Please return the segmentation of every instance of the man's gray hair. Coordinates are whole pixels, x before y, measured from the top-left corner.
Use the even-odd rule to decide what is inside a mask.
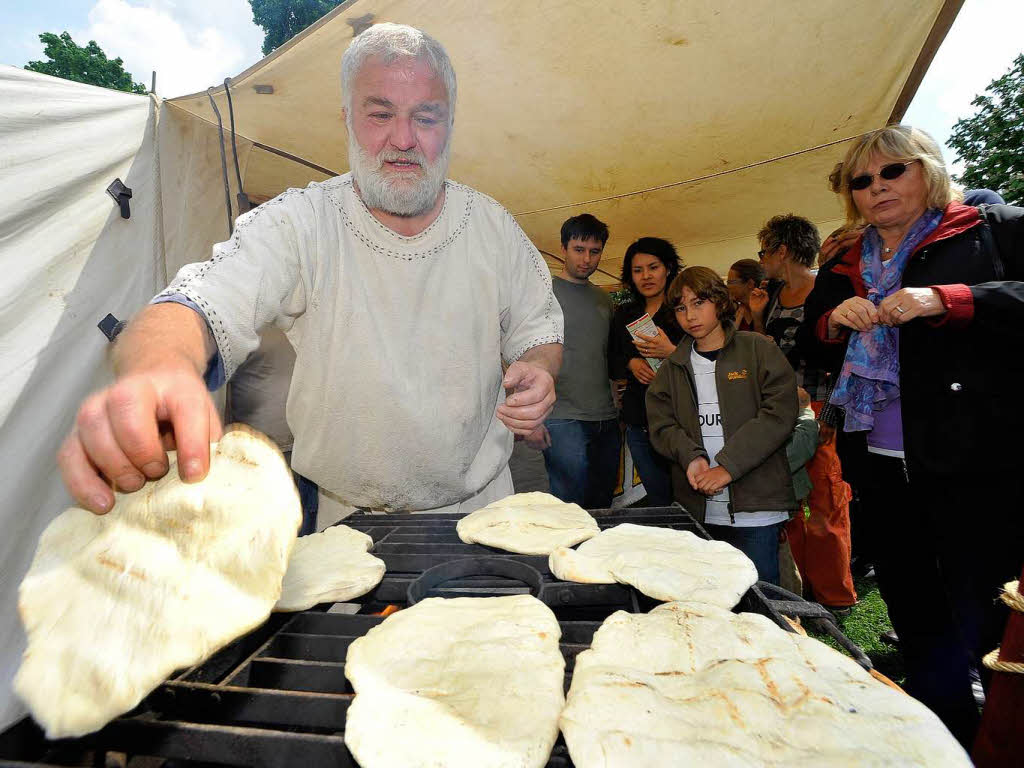
[[[445,85],[449,104],[449,123],[453,122],[457,93],[456,76],[450,60],[443,46],[434,38],[420,30],[410,26],[385,22],[373,25],[355,37],[343,55],[341,73],[344,104],[348,114],[352,113],[352,83],[359,70],[369,58],[379,58],[386,65],[402,59],[424,59]]]

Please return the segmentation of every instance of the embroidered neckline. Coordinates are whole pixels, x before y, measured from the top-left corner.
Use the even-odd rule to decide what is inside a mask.
[[[402,236],[387,228],[376,219],[355,192],[351,175],[346,175],[321,184],[325,194],[338,211],[345,227],[366,247],[379,254],[407,261],[430,258],[447,249],[465,230],[473,210],[476,194],[472,189],[450,180],[446,181],[445,201],[437,218],[423,232],[411,237]],[[463,192],[465,199],[465,204],[457,222],[452,222],[451,232],[442,240],[423,250],[405,250],[432,234],[436,234],[442,220],[449,216],[449,198],[453,191]],[[350,194],[358,201],[365,218],[373,222],[386,239],[393,241],[397,247],[390,247],[371,238],[359,221],[353,220],[342,196]]]

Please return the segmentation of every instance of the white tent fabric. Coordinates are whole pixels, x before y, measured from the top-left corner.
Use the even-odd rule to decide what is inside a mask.
[[[0,67],[0,266],[0,462],[4,474],[0,512],[0,724],[5,726],[25,711],[11,695],[11,682],[24,648],[24,636],[16,611],[17,589],[33,555],[40,532],[69,501],[55,466],[55,452],[71,424],[79,402],[108,378],[103,362],[108,342],[96,325],[109,312],[124,320],[133,313],[165,282],[160,217],[158,159],[156,154],[157,110],[153,99],[70,82],[9,67]],[[130,219],[125,220],[104,189],[118,176],[133,192]]]
[[[588,210],[608,222],[612,233],[596,283],[615,284],[625,246],[641,234],[667,237],[681,247],[686,262],[724,268],[757,250],[753,235],[768,216],[789,211],[804,214],[828,232],[841,214],[824,181],[849,139],[901,116],[962,1],[800,0],[785,4],[692,0],[626,3],[621,0],[487,0],[350,0],[232,81],[242,190],[256,202],[348,169],[337,63],[353,35],[375,21],[397,21],[422,27],[446,44],[459,76],[459,96],[451,176],[499,199],[558,270],[558,226],[568,216]],[[0,461],[2,486],[0,556],[0,729],[22,713],[9,685],[25,642],[16,613],[17,589],[44,526],[68,503],[55,464],[54,455],[81,399],[108,380],[104,339],[95,324],[109,312],[124,320],[140,308],[182,264],[208,258],[212,244],[228,237],[220,147],[227,149],[230,199],[238,193],[229,140],[223,142],[206,92],[164,101],[79,84],[0,66]],[[104,190],[116,176],[132,188],[131,219],[124,220]],[[229,110],[223,86],[213,93],[225,121]]]

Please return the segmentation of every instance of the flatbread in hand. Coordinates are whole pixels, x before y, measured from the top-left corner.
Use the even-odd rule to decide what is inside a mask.
[[[170,472],[133,493],[116,494],[114,508],[102,517],[77,507],[61,513],[43,532],[33,561],[19,591],[19,609],[29,644],[13,685],[49,738],[75,737],[94,731],[135,706],[173,671],[191,666],[265,621],[280,594],[281,584],[301,519],[300,502],[290,471],[277,447],[260,434],[236,429],[211,446],[211,471],[203,481],[189,485],[179,480],[175,454],[170,454]]]
[[[477,543],[521,554],[546,555],[558,547],[575,545],[596,535],[600,529],[593,517],[578,505],[565,503],[550,494],[539,492],[532,492],[512,495],[492,503],[460,519],[456,527],[460,539],[467,543]]]
[[[385,563],[367,552],[373,545],[372,537],[364,533],[343,525],[334,525],[321,532],[299,538],[294,546],[282,586],[281,596],[274,608],[275,611],[301,611],[322,603],[342,602],[364,595],[379,584],[385,572]]]
[[[576,549],[558,548],[549,557],[549,569],[560,580],[587,583],[621,583],[631,585],[656,600],[702,602],[731,609],[757,580],[757,571],[752,561],[739,550],[725,542],[705,540],[688,531],[631,524],[622,524],[605,530]]]
[[[872,678],[853,661],[814,639],[781,629],[764,616],[747,613],[738,614],[706,604],[669,603],[646,614],[614,613],[595,634],[591,648],[577,656],[567,705],[559,721],[575,768],[706,766],[738,768],[793,765],[852,768],[856,766],[971,766],[967,755],[934,713],[915,699]]]
[[[395,613],[349,646],[344,671],[356,694],[346,714],[345,743],[362,768],[421,768],[440,766],[448,768],[524,768],[545,766],[558,734],[558,718],[564,703],[564,660],[559,650],[560,626],[547,605],[527,594],[485,598],[430,598]]]

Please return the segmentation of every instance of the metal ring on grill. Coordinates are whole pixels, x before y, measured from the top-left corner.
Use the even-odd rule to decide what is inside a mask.
[[[410,584],[407,591],[407,600],[410,605],[414,604],[425,597],[431,589],[456,578],[478,576],[498,576],[518,580],[527,585],[534,597],[540,598],[543,578],[540,572],[531,566],[511,558],[497,557],[473,557],[457,559],[428,569]]]

